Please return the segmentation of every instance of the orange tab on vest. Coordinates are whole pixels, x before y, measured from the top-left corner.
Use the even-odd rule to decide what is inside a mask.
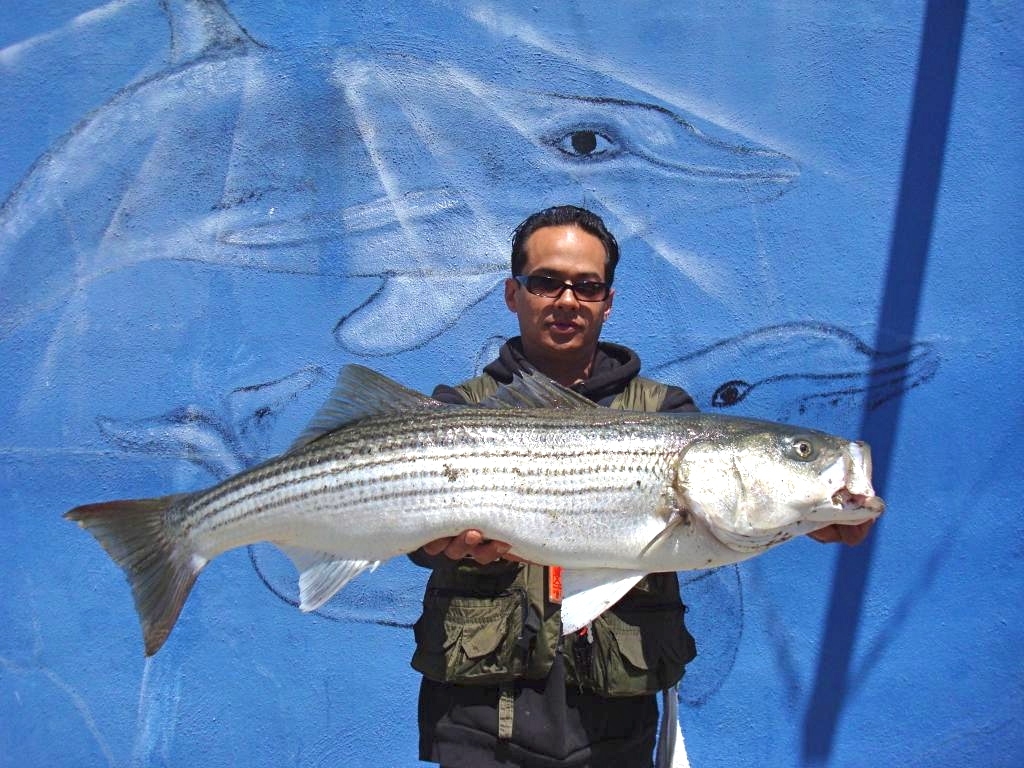
[[[548,577],[549,589],[548,596],[549,602],[556,604],[561,604],[562,600],[562,568],[558,566],[548,566]]]

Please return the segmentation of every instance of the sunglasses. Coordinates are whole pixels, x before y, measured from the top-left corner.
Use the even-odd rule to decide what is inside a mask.
[[[552,277],[541,275],[516,275],[512,277],[523,286],[532,294],[547,298],[556,299],[560,297],[566,289],[571,290],[576,298],[582,302],[599,302],[607,299],[610,291],[610,285],[604,282],[585,280],[575,282],[560,280]]]

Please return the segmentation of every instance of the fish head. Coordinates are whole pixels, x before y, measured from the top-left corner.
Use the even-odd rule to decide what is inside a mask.
[[[683,505],[706,524],[716,538],[731,549],[743,552],[756,552],[832,524],[857,524],[880,516],[885,504],[875,493],[871,481],[871,457],[869,445],[814,431],[774,423],[737,420],[724,422],[722,430],[687,447],[679,466],[679,483]]]

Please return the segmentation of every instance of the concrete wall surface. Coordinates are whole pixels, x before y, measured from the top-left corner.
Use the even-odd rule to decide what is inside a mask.
[[[80,503],[199,490],[285,449],[326,396],[341,364],[361,362],[421,391],[474,376],[517,326],[501,300],[512,227],[531,211],[555,203],[585,204],[603,216],[622,243],[615,307],[604,336],[637,349],[647,374],[687,388],[703,410],[789,422],[870,441],[887,512],[866,544],[852,549],[800,539],[739,565],[682,574],[682,592],[700,652],[680,687],[680,717],[692,766],[1020,766],[1024,747],[1022,436],[1021,359],[1024,144],[1024,5],[1008,0],[822,3],[778,2],[510,2],[459,0],[323,3],[310,0],[64,0],[0,4],[0,721],[0,766],[408,766],[416,763],[416,674],[408,665],[425,572],[400,557],[356,580],[314,615],[298,612],[293,566],[269,543],[233,549],[207,566],[164,649],[146,660],[126,580],[93,539],[61,515]]]

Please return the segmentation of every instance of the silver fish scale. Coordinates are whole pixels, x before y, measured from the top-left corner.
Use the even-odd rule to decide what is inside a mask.
[[[300,449],[256,467],[186,501],[175,510],[177,525],[203,556],[212,557],[227,549],[264,539],[366,559],[381,559],[414,549],[433,539],[476,526],[495,538],[531,542],[521,554],[539,556],[557,540],[559,550],[592,555],[597,539],[627,548],[641,547],[663,526],[674,461],[697,428],[697,418],[652,417],[607,410],[521,410],[443,409],[396,416],[374,416],[333,431]]]

